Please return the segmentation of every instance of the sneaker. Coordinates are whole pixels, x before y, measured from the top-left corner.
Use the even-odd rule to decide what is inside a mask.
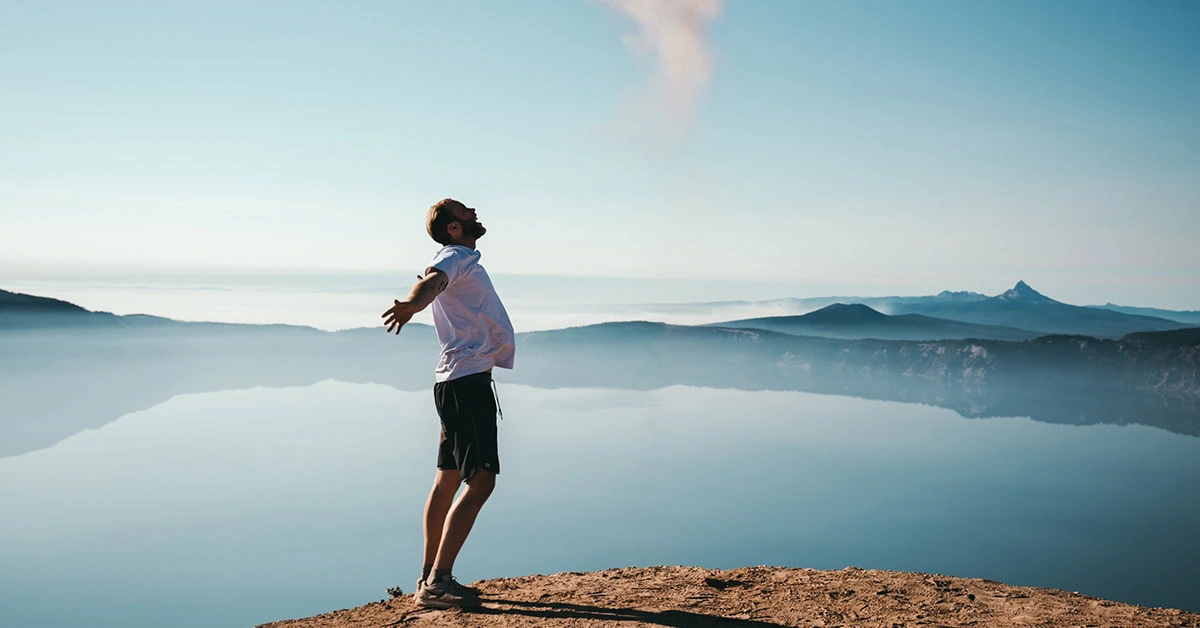
[[[463,584],[454,579],[455,584],[462,590],[474,596],[478,597],[482,595],[481,589],[467,585]]]
[[[482,604],[477,589],[461,585],[452,575],[446,574],[440,580],[422,583],[416,594],[416,601],[418,605],[426,607],[435,608],[472,607]]]
[[[475,596],[479,596],[483,594],[480,589],[467,585],[460,584],[455,578],[455,583],[464,590]],[[425,583],[425,579],[419,579],[415,586],[413,596],[416,599]]]

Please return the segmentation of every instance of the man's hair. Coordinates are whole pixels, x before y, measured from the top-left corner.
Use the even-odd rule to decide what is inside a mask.
[[[465,205],[458,201],[450,198],[446,198],[431,206],[427,215],[427,230],[430,236],[438,243],[444,245],[450,245],[450,235],[447,228],[450,223],[458,219],[454,214],[454,207],[465,208]]]

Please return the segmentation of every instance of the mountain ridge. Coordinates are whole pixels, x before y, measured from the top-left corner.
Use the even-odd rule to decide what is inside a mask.
[[[895,314],[919,314],[976,324],[1009,326],[1045,334],[1076,334],[1102,338],[1119,338],[1130,333],[1148,331],[1164,331],[1188,326],[1179,322],[1160,318],[1066,304],[1043,295],[1021,280],[1011,289],[1001,294],[984,300],[961,303],[947,302],[897,306]]]
[[[713,323],[708,326],[750,329],[763,329],[791,334],[852,339],[870,338],[896,340],[941,340],[974,338],[1004,340],[1027,340],[1041,335],[1032,331],[1005,326],[967,323],[917,314],[889,315],[860,303],[844,304],[838,303],[806,314],[787,316],[762,317]]]
[[[791,298],[757,302],[734,301],[665,305],[678,308],[717,307],[730,304],[776,304],[779,308],[806,309],[781,316],[801,316],[825,309],[832,305],[863,305],[884,316],[898,317],[911,314],[960,323],[1006,329],[981,330],[974,335],[966,328],[957,329],[950,337],[969,337],[977,334],[980,338],[1021,339],[1030,334],[1076,333],[1101,338],[1120,338],[1127,334],[1144,331],[1163,331],[1191,326],[1190,322],[1115,310],[1107,307],[1075,306],[1057,301],[1038,292],[1021,279],[1012,289],[991,297],[968,291],[953,292],[945,290],[933,296],[848,298],[824,297],[807,299]],[[229,323],[178,320],[143,314],[118,315],[107,312],[91,311],[79,305],[56,299],[0,290],[0,329],[60,327],[83,324],[99,326],[146,325],[233,325]],[[726,320],[717,324],[743,323],[772,317],[755,316]],[[896,339],[918,339],[910,333],[898,335]],[[1190,312],[1176,312],[1177,317],[1187,319]],[[807,305],[821,303],[819,308],[807,310]],[[302,325],[283,325],[289,327],[315,329]],[[1200,325],[1200,312],[1196,312],[1196,325]],[[910,320],[907,325],[918,326],[918,321]],[[846,310],[866,315],[862,310]]]
[[[1170,310],[1161,308],[1126,306],[1110,303],[1100,306],[1092,305],[1087,307],[1098,309],[1105,309],[1128,314],[1151,316],[1179,322],[1184,324],[1200,326],[1200,310]]]

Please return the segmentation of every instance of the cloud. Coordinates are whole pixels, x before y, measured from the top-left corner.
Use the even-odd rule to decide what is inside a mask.
[[[666,101],[666,125],[675,130],[688,122],[699,94],[710,81],[713,73],[713,59],[706,40],[706,32],[709,24],[719,18],[723,7],[723,0],[592,0],[610,7],[632,19],[637,25],[637,33],[623,37],[626,46],[636,54],[654,56],[657,66],[655,87]]]

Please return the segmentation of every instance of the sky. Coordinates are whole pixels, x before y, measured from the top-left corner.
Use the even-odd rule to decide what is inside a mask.
[[[455,197],[476,208],[489,233],[478,245],[492,274],[621,277],[658,280],[779,283],[781,296],[928,294],[947,289],[997,294],[1021,280],[1065,302],[1200,308],[1200,4],[1188,1],[927,1],[679,0],[651,5],[633,0],[389,1],[30,2],[0,1],[0,289],[5,277],[170,271],[393,272],[406,289],[437,248],[424,231],[424,211],[439,198]]]

